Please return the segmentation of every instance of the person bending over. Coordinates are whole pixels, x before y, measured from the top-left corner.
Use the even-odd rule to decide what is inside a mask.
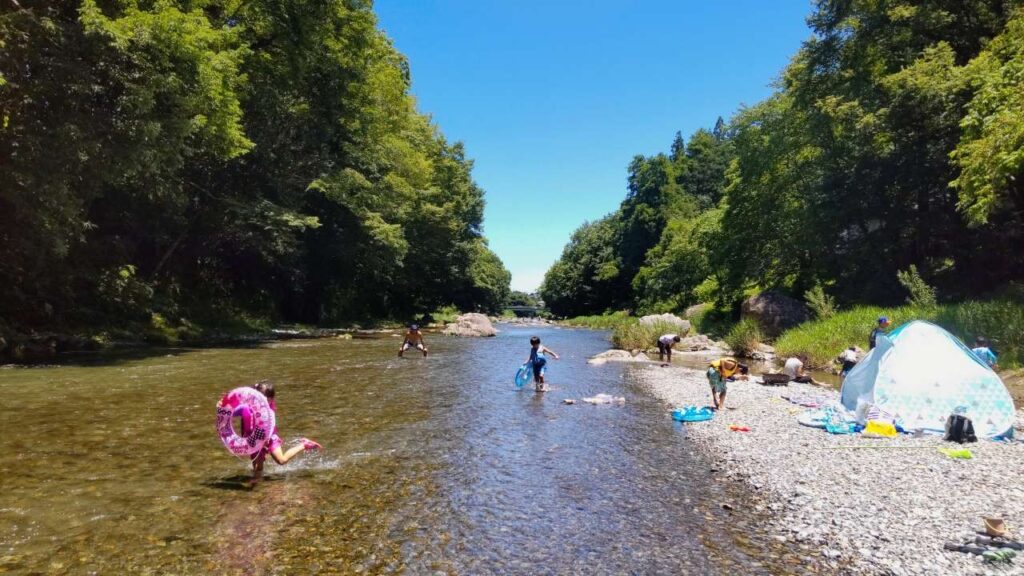
[[[657,343],[659,354],[659,362],[665,361],[665,356],[667,356],[667,363],[671,363],[672,350],[675,343],[679,343],[681,340],[680,336],[673,334],[665,334],[658,338]]]
[[[738,361],[732,358],[721,358],[711,362],[706,375],[709,381],[714,408],[717,410],[725,407],[725,402],[727,391],[727,379],[739,373],[743,367]]]
[[[426,357],[428,353],[427,347],[425,345],[422,334],[417,324],[411,324],[398,353],[399,358],[403,356],[405,350],[414,347],[421,351],[424,357]]]

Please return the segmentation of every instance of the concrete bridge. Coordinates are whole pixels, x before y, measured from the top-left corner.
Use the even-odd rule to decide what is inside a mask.
[[[543,308],[535,306],[509,306],[504,309],[513,312],[518,317],[536,317]]]

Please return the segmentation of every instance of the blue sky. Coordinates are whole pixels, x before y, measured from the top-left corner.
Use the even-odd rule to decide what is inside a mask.
[[[485,235],[511,272],[513,289],[534,291],[576,227],[614,211],[626,194],[626,168],[634,155],[667,151],[677,129],[687,136],[700,127],[711,127],[719,115],[727,119],[741,106],[754,104],[770,94],[770,85],[809,33],[804,20],[811,8],[809,0],[618,0],[376,0],[375,7],[382,27],[409,60],[419,110],[432,116],[450,141],[462,140],[475,163],[474,178],[486,190]]]

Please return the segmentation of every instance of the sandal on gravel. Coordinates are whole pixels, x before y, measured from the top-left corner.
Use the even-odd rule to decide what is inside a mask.
[[[318,450],[322,449],[322,445],[314,441],[307,438],[302,438],[300,441],[304,449],[308,451],[311,450]]]

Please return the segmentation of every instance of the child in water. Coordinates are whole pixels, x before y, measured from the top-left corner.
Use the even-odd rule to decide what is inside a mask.
[[[417,324],[411,324],[402,344],[398,353],[398,357],[403,357],[405,351],[411,347],[415,347],[422,352],[423,357],[427,357],[428,351],[425,345],[422,334]]]
[[[560,358],[558,354],[542,345],[539,337],[534,336],[530,338],[531,347],[530,356],[526,362],[532,366],[534,377],[536,392],[542,392],[546,390],[544,379],[544,375],[547,361],[545,354],[550,354],[556,361]]]
[[[295,456],[304,451],[321,449],[321,445],[314,441],[306,438],[301,438],[299,444],[285,451],[282,448],[282,442],[275,427],[269,438],[261,450],[251,456],[254,475],[253,482],[258,482],[262,477],[264,464],[267,454],[270,454],[279,465],[285,464]],[[275,390],[273,383],[264,379],[252,386],[267,397],[270,408],[276,413]],[[243,417],[243,435],[249,434],[245,429],[245,423]]]

